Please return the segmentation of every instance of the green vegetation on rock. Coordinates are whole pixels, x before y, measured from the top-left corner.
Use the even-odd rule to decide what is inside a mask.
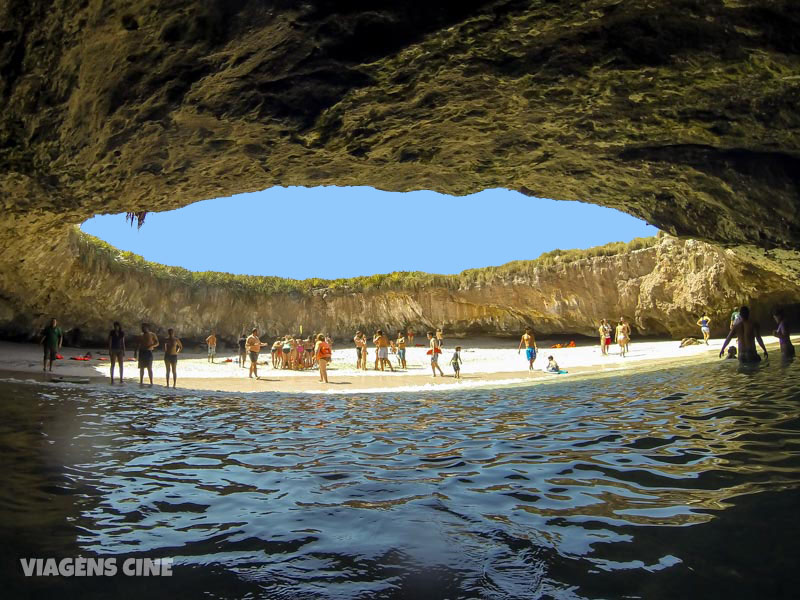
[[[75,228],[75,240],[80,258],[89,267],[106,269],[116,272],[137,273],[190,286],[220,286],[234,292],[265,294],[310,294],[318,290],[357,293],[396,290],[416,290],[426,287],[455,289],[506,281],[522,277],[529,277],[538,269],[548,269],[586,259],[615,256],[654,246],[663,234],[648,238],[636,238],[630,242],[615,242],[587,249],[557,250],[547,252],[532,260],[518,260],[501,265],[466,270],[454,275],[431,274],[419,271],[405,271],[329,280],[318,278],[300,280],[270,276],[239,275],[213,271],[198,272],[148,261],[134,253],[120,250],[98,238]]]

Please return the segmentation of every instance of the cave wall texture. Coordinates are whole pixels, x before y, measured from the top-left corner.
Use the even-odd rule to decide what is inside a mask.
[[[800,110],[800,12],[795,1],[665,0],[518,1],[514,0],[407,1],[309,0],[304,2],[241,0],[6,0],[0,4],[0,194],[0,299],[18,315],[32,317],[61,292],[42,274],[63,258],[73,226],[96,214],[173,209],[200,200],[284,185],[368,185],[392,191],[427,189],[459,195],[499,186],[539,197],[586,201],[621,209],[675,235],[692,237],[733,249],[738,257],[794,284],[800,271]],[[27,308],[19,279],[23,271],[42,286]],[[519,228],[510,214],[509,228]]]

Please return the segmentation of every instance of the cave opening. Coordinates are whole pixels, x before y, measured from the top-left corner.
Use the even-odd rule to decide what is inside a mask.
[[[451,275],[470,269],[493,267],[520,260],[532,260],[545,253],[565,252],[656,235],[659,230],[630,215],[598,205],[533,198],[503,188],[457,197],[429,191],[390,192],[368,187],[326,187],[275,187],[259,192],[197,202],[176,210],[146,215],[127,214],[129,227],[120,215],[100,215],[84,222],[81,229],[123,251],[133,252],[151,262],[203,272],[212,271],[241,275],[272,276],[294,279],[335,279],[414,271]]]

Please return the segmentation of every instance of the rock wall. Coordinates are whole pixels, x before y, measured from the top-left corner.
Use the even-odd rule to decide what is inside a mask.
[[[800,244],[800,112],[796,111],[800,88],[800,17],[794,0],[654,0],[558,2],[542,0],[376,1],[195,0],[7,0],[0,5],[0,189],[5,214],[32,215],[43,228],[53,223],[77,224],[98,213],[172,209],[199,200],[265,189],[274,185],[368,185],[389,190],[429,189],[455,195],[501,186],[546,198],[593,202],[625,210],[671,233],[719,243],[796,250]]]
[[[256,325],[270,336],[288,333],[325,331],[340,339],[350,339],[356,330],[413,328],[419,333],[441,325],[449,336],[477,335],[516,336],[529,324],[540,334],[594,334],[599,317],[614,319],[622,315],[630,320],[638,335],[697,335],[696,321],[701,311],[709,310],[715,335],[726,331],[731,307],[748,302],[762,318],[775,306],[796,303],[800,297],[799,286],[726,250],[701,242],[663,236],[651,247],[612,256],[601,256],[538,266],[536,262],[520,263],[512,276],[497,275],[502,269],[481,269],[470,276],[441,276],[440,283],[407,290],[390,286],[362,293],[321,285],[307,292],[264,294],[245,287],[199,281],[189,283],[94,252],[85,237],[75,232],[60,241],[55,251],[59,261],[24,260],[10,277],[6,268],[2,284],[18,292],[0,304],[0,332],[23,337],[33,334],[50,316],[56,316],[68,328],[80,328],[84,339],[103,339],[113,320],[120,320],[126,329],[135,331],[143,320],[154,324],[161,332],[171,326],[186,340],[203,340],[212,328],[231,341],[244,328]],[[54,250],[44,247],[42,257],[52,256]]]

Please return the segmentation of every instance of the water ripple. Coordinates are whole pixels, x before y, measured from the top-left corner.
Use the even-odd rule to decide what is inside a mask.
[[[704,536],[725,536],[764,515],[752,507],[755,500],[796,494],[800,480],[800,370],[796,364],[739,374],[726,363],[630,376],[546,386],[441,393],[362,396],[199,395],[6,385],[0,441],[9,482],[0,500],[0,515],[32,539],[45,527],[57,527],[47,546],[98,554],[175,556],[175,575],[209,568],[213,581],[235,581],[235,591],[219,597],[320,598],[487,598],[672,597],[670,590],[692,589],[744,598],[753,589],[729,572],[754,574],[763,548],[745,548],[733,559],[723,545],[699,558],[696,548]],[[791,503],[770,518],[795,520]],[[772,574],[776,582],[793,576],[790,571]],[[777,532],[772,543],[795,543]]]

